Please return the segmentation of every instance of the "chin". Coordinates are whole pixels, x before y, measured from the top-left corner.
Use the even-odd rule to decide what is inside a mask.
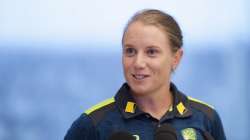
[[[130,84],[129,84],[131,89],[133,93],[133,94],[137,95],[141,96],[139,95],[144,95],[148,93],[150,91],[149,87],[148,87],[145,85]]]

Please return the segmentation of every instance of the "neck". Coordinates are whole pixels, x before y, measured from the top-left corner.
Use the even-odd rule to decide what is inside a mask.
[[[139,108],[143,111],[148,113],[155,118],[159,120],[169,109],[173,103],[172,94],[171,94],[169,86],[166,87],[160,90],[156,91],[153,92],[143,96],[134,96],[134,97]]]

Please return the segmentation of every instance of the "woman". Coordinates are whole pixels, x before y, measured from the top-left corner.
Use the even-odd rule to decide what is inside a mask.
[[[110,139],[119,132],[128,132],[136,138],[142,140],[150,140],[157,139],[158,130],[165,129],[166,124],[174,129],[173,136],[179,140],[186,139],[198,140],[209,139],[222,140],[226,139],[224,133],[222,125],[219,117],[215,110],[206,104],[192,98],[188,97],[179,91],[171,81],[171,74],[177,67],[180,62],[183,53],[182,46],[182,35],[181,30],[178,24],[170,15],[158,10],[144,10],[135,14],[128,23],[124,31],[122,40],[123,52],[122,60],[123,64],[124,74],[126,82],[120,89],[115,96],[89,109],[74,122],[64,139],[67,140],[105,140]]]

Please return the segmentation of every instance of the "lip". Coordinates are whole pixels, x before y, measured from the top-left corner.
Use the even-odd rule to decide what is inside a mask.
[[[131,74],[132,76],[135,80],[140,81],[144,80],[150,76],[147,74]]]

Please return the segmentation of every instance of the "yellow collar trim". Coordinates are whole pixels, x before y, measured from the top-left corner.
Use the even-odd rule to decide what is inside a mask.
[[[125,112],[131,113],[135,113],[135,107],[136,107],[134,102],[132,102],[128,101],[126,105]]]
[[[185,112],[186,110],[186,108],[182,102],[181,102],[176,106],[178,111],[182,116]]]
[[[114,102],[115,102],[115,101],[114,97],[107,99],[93,106],[85,111],[86,114],[88,115],[96,110],[100,109],[101,108]]]

